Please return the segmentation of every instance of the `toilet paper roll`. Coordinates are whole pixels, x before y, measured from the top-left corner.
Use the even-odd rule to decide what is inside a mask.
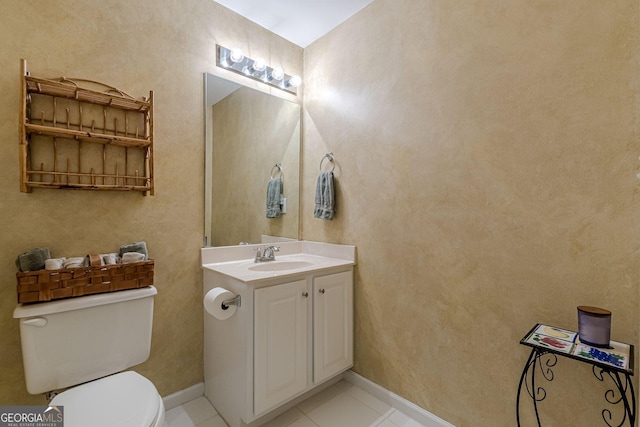
[[[228,306],[225,310],[222,305],[223,301],[234,298],[236,295],[226,289],[220,287],[216,287],[207,292],[204,298],[204,306],[206,311],[215,318],[221,320],[225,320],[231,317],[237,311],[237,305]]]

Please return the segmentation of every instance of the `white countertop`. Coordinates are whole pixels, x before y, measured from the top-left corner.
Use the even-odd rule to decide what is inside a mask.
[[[281,249],[275,255],[276,260],[256,263],[254,261],[255,253],[250,250],[271,245],[250,245],[227,247],[204,248],[201,250],[202,264],[203,269],[214,271],[247,283],[276,278],[290,276],[337,267],[355,265],[355,246],[330,244],[317,242],[306,242],[286,242],[275,245]]]

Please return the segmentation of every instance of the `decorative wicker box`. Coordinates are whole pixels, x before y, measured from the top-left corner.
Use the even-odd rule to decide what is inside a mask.
[[[107,265],[53,270],[43,270],[28,272],[20,272],[16,274],[18,284],[17,289],[18,303],[42,302],[72,297],[139,288],[153,285],[154,267],[154,260],[133,263]]]

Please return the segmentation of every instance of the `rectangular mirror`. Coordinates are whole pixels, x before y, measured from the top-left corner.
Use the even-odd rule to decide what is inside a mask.
[[[287,239],[298,239],[299,224],[300,152],[300,104],[253,89],[205,72],[204,80],[205,102],[205,229],[204,246],[231,246],[245,242],[253,244],[263,242],[263,236]],[[275,218],[266,218],[266,202],[267,184],[271,178],[281,177],[283,181],[283,196],[286,201],[286,212]],[[276,165],[281,164],[281,170]]]

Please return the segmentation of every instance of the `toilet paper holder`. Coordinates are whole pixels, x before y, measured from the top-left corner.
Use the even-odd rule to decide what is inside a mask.
[[[237,307],[241,307],[241,297],[242,296],[238,295],[233,298],[226,300],[222,301],[221,307],[223,310],[227,310],[231,305],[236,305]]]

